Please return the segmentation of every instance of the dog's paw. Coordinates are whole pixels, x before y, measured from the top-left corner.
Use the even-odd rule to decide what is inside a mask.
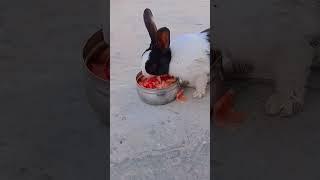
[[[285,117],[293,115],[302,111],[303,107],[303,99],[294,92],[296,91],[290,91],[292,92],[287,95],[282,95],[279,93],[275,93],[272,95],[270,97],[266,103],[265,108],[267,114],[271,115],[275,115],[279,114],[281,117]]]

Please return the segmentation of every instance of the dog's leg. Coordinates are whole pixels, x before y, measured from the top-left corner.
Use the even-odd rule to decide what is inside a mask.
[[[195,90],[193,94],[193,97],[197,98],[196,97],[200,98],[204,97],[205,93],[206,93],[206,89],[208,81],[209,81],[209,77],[205,74],[200,74],[202,75],[197,76],[195,83]]]

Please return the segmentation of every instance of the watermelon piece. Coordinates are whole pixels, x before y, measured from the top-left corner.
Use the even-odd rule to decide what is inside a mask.
[[[187,99],[185,95],[184,94],[184,90],[182,89],[180,89],[177,94],[176,96],[176,100],[179,102],[183,102],[182,103],[186,102]]]
[[[224,127],[228,125],[238,125],[242,123],[246,117],[246,114],[241,112],[236,112],[234,109],[234,101],[235,93],[233,90],[229,90],[224,94],[214,106],[214,116],[216,123],[217,126],[220,127]]]
[[[161,89],[169,87],[169,86],[175,82],[176,82],[176,79],[174,77],[167,75],[163,75],[159,76],[155,76],[147,78],[146,77],[142,77],[139,81],[138,84],[146,88],[155,89]]]

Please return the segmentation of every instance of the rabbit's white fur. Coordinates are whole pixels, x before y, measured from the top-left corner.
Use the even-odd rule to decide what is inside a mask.
[[[304,103],[305,89],[304,87],[309,73],[309,69],[312,63],[314,49],[310,46],[308,37],[320,32],[319,18],[320,12],[320,5],[318,0],[303,1],[289,0],[275,0],[265,1],[245,0],[241,1],[233,0],[229,0],[221,1],[217,0],[216,4],[216,8],[213,8],[213,19],[214,25],[213,29],[214,39],[214,47],[220,48],[224,53],[224,57],[235,63],[240,63],[244,62],[253,64],[255,68],[255,75],[259,77],[271,77],[275,82],[275,88],[274,92],[267,101],[265,107],[267,114],[278,114],[286,116],[301,110]]]
[[[189,87],[195,87],[196,90],[193,94],[194,97],[198,97],[200,98],[204,96],[206,92],[207,83],[209,82],[210,66],[210,44],[207,39],[207,33],[191,33],[189,34],[184,34],[177,37],[171,41],[170,46],[172,56],[169,67],[169,74],[173,76],[178,77],[182,80],[188,82]],[[150,50],[143,55],[142,60],[142,73],[147,76],[151,76],[145,71],[145,64],[149,57]]]

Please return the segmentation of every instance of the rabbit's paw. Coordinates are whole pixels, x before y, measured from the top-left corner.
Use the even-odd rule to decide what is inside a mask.
[[[267,114],[274,115],[278,114],[282,117],[285,117],[293,115],[302,111],[304,102],[303,98],[304,94],[297,94],[297,92],[293,90],[286,95],[282,93],[276,93],[272,94],[266,103],[265,109]]]
[[[196,88],[193,94],[193,97],[196,98],[201,98],[205,96],[207,84],[208,82],[208,76],[206,74],[199,76],[196,80],[195,88]]]
[[[199,90],[195,90],[193,94],[193,97],[196,98],[200,98],[204,97],[205,93],[205,89],[204,91],[200,90],[202,91]]]

